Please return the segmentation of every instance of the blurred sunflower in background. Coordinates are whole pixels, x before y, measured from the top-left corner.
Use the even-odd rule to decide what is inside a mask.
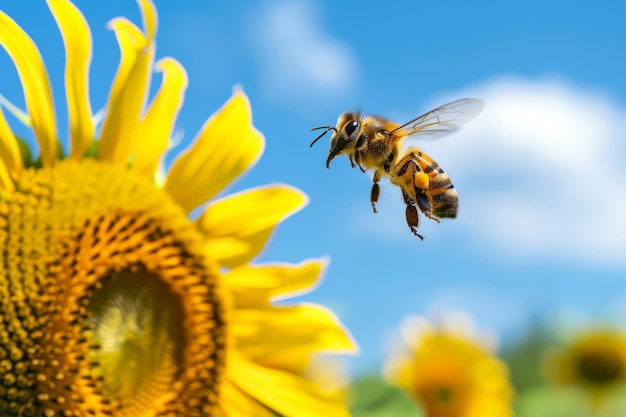
[[[559,385],[579,388],[589,396],[590,411],[592,415],[602,413],[604,407],[612,407],[608,402],[612,401],[610,397],[617,391],[626,387],[626,334],[615,329],[597,327],[581,332],[575,336],[564,346],[552,350],[547,353],[543,362],[545,373],[549,381]]]
[[[449,315],[439,324],[435,324],[420,316],[408,316],[401,326],[402,344],[396,347],[385,364],[384,373],[389,382],[402,388],[416,399],[425,417],[506,417],[512,415],[511,405],[513,394],[506,365],[493,355],[491,344],[477,333],[468,317],[464,315]]]
[[[306,195],[286,185],[265,186],[212,201],[195,221],[188,214],[215,196],[257,161],[265,146],[262,135],[253,128],[248,98],[239,91],[204,125],[187,152],[179,156],[164,179],[156,175],[187,87],[186,71],[175,59],[167,57],[154,64],[157,15],[150,0],[138,0],[143,16],[143,30],[124,18],[116,18],[110,24],[121,49],[121,60],[110,90],[105,116],[99,128],[94,122],[88,92],[91,41],[90,29],[78,9],[68,0],[47,0],[60,29],[66,52],[65,83],[69,120],[69,151],[66,156],[59,143],[52,92],[46,69],[35,43],[10,17],[0,11],[0,44],[13,60],[24,90],[26,113],[18,110],[3,98],[2,103],[21,122],[31,127],[40,149],[38,158],[13,132],[0,109],[0,369],[0,415],[41,416],[273,416],[339,416],[348,414],[340,396],[327,392],[304,375],[304,367],[316,353],[354,353],[357,346],[333,313],[318,305],[304,304],[273,306],[272,301],[308,291],[316,284],[325,266],[324,260],[310,260],[297,264],[249,264],[265,245],[276,224],[306,205]],[[163,72],[160,89],[145,106],[153,71]]]

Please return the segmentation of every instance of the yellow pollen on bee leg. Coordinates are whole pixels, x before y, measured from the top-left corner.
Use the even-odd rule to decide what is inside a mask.
[[[428,189],[429,183],[429,179],[428,175],[423,172],[417,172],[414,177],[414,183],[415,187],[421,190],[425,190]]]

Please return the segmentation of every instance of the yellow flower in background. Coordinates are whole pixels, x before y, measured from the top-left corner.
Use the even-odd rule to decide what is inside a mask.
[[[110,91],[105,118],[100,129],[94,125],[87,87],[92,45],[89,27],[76,7],[67,0],[47,0],[61,31],[66,51],[65,81],[69,120],[70,155],[64,157],[59,144],[51,89],[45,66],[34,42],[10,17],[0,11],[0,44],[12,58],[23,86],[27,114],[11,111],[32,129],[40,149],[37,161],[13,133],[0,109],[0,352],[0,415],[45,416],[259,416],[348,415],[343,403],[304,376],[301,368],[317,353],[353,353],[357,347],[333,313],[318,305],[304,304],[275,306],[271,302],[308,291],[316,284],[325,266],[324,260],[311,260],[296,264],[249,264],[265,244],[276,224],[306,205],[306,195],[287,185],[272,185],[235,194],[210,203],[196,220],[189,220],[189,213],[214,197],[258,160],[264,148],[263,136],[253,128],[248,98],[239,91],[206,122],[188,150],[177,158],[162,184],[154,177],[167,146],[187,85],[186,72],[176,60],[166,57],[154,64],[157,15],[150,0],[138,0],[143,16],[143,30],[121,17],[110,23],[121,49],[121,60]],[[155,70],[164,73],[160,89],[146,106],[150,77]]]
[[[477,335],[467,317],[458,315],[448,317],[442,324],[436,325],[421,316],[411,316],[406,318],[401,327],[402,342],[390,356],[385,364],[384,373],[389,382],[404,389],[415,398],[421,407],[426,417],[503,417],[512,416],[511,402],[513,393],[508,378],[508,371],[504,363],[494,356],[488,343]]]
[[[593,395],[601,394],[626,382],[626,335],[616,330],[598,328],[582,332],[574,337],[566,347],[549,352],[546,356],[544,363],[544,368],[549,379],[558,384],[579,386]]]

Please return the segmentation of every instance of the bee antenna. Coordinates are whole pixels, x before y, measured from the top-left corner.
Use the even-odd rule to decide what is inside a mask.
[[[321,127],[316,127],[311,129],[311,131],[323,129],[327,129],[322,133],[310,144],[310,148],[311,147],[329,131],[332,130],[336,132],[337,132],[337,129],[335,127],[331,126],[319,126]]]

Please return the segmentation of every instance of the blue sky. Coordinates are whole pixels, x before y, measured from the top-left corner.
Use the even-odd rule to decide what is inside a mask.
[[[504,344],[516,338],[532,318],[541,315],[581,322],[626,320],[626,63],[625,2],[580,2],[444,2],[335,2],[315,0],[240,2],[156,1],[160,16],[156,57],[173,56],[185,65],[190,83],[177,125],[184,139],[174,153],[184,148],[205,121],[230,95],[234,85],[242,85],[252,103],[255,124],[266,136],[266,152],[257,167],[228,191],[281,182],[297,186],[310,196],[310,205],[281,225],[260,261],[297,261],[322,255],[331,259],[324,282],[315,292],[303,298],[330,306],[352,331],[363,352],[353,363],[357,371],[376,370],[384,356],[386,341],[406,314],[461,309],[474,315],[479,325],[496,331]],[[403,122],[452,99],[470,96],[485,100],[486,110],[462,131],[442,139],[417,143],[448,172],[460,194],[459,219],[436,223],[421,219],[422,243],[406,227],[400,191],[383,183],[378,214],[373,214],[369,203],[370,179],[338,157],[328,171],[324,166],[329,146],[325,138],[310,150],[311,127],[334,123],[339,113],[356,107]],[[93,109],[103,107],[119,55],[113,34],[104,28],[107,21],[122,14],[139,23],[137,4],[129,0],[114,2],[76,1],[91,25],[94,44],[91,83]],[[61,132],[66,132],[61,39],[44,2],[12,1],[1,6],[34,37],[47,63],[54,89]],[[0,54],[0,92],[23,108],[17,75],[6,54]]]

